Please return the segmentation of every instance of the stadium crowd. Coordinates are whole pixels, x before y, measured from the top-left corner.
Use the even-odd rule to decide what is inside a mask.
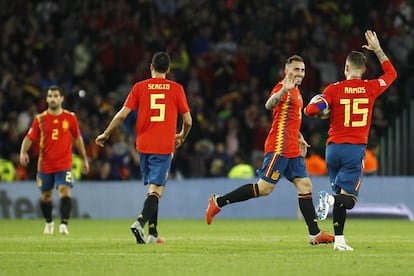
[[[380,99],[374,110],[369,148],[376,148],[378,140],[414,93],[414,14],[412,1],[400,0],[342,0],[338,1],[320,0],[262,0],[258,1],[236,0],[209,1],[205,0],[134,0],[11,1],[0,0],[1,33],[0,54],[0,157],[3,168],[15,169],[15,174],[8,177],[18,180],[34,179],[36,170],[36,148],[31,149],[32,161],[27,169],[19,165],[20,144],[35,115],[45,109],[45,92],[50,85],[60,85],[66,92],[64,107],[77,114],[92,169],[88,175],[80,176],[76,154],[74,171],[78,179],[101,180],[140,179],[139,161],[134,144],[134,116],[130,117],[104,148],[97,147],[93,141],[123,103],[133,83],[150,76],[149,67],[152,54],[160,50],[168,52],[172,59],[170,79],[180,82],[185,88],[194,120],[193,127],[185,145],[175,155],[171,176],[178,178],[226,176],[230,169],[241,160],[256,168],[260,167],[264,140],[270,127],[270,113],[263,108],[271,88],[283,74],[284,61],[289,55],[298,54],[304,57],[306,62],[306,75],[301,88],[305,104],[329,83],[343,80],[342,68],[346,54],[351,50],[361,50],[365,29],[372,29],[381,34],[384,49],[393,61],[399,74],[397,81]],[[302,133],[312,146],[311,154],[322,155],[326,138],[327,122],[304,117]],[[369,58],[366,78],[378,77],[382,72],[375,58]],[[3,172],[3,181],[8,179]]]

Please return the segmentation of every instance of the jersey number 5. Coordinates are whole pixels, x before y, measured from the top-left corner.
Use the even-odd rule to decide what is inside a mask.
[[[150,119],[151,122],[163,122],[165,119],[165,104],[163,103],[157,103],[157,100],[160,99],[165,99],[165,94],[151,94],[150,97],[150,109],[153,110],[159,110],[159,115],[157,116],[151,116]]]
[[[362,127],[367,125],[368,110],[369,109],[364,107],[360,107],[360,104],[368,104],[370,99],[366,98],[357,98],[353,99],[340,99],[340,104],[344,105],[345,109],[344,110],[344,126],[347,127],[351,126],[354,127]],[[351,123],[351,114],[360,115],[362,115],[362,120],[358,121],[354,121],[354,119]]]

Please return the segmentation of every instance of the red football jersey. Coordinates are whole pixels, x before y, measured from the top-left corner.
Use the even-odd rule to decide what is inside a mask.
[[[300,156],[299,141],[299,133],[301,124],[303,101],[299,89],[293,88],[284,95],[279,103],[273,110],[273,119],[272,126],[266,139],[264,147],[264,152],[266,153],[274,152],[279,154],[284,157],[291,158]],[[272,90],[269,96],[270,97],[277,92],[284,86],[280,81]]]
[[[175,136],[177,129],[177,121],[178,113],[182,114],[190,111],[183,87],[179,83],[163,78],[151,78],[137,83],[133,86],[124,104],[127,107],[133,110],[138,110],[138,114],[136,124],[136,149],[140,152],[150,154],[166,154],[174,152]]]
[[[64,109],[60,115],[52,115],[47,110],[36,116],[32,123],[32,125],[26,136],[33,141],[39,141],[39,147],[38,170],[43,173],[52,173],[72,169],[72,149],[73,139],[81,136],[81,134],[77,118],[75,114]]]
[[[347,80],[330,85],[323,91],[322,95],[326,100],[330,108],[330,124],[328,143],[332,142],[336,143],[367,144],[372,115],[373,106],[376,98],[386,90],[396,78],[397,74],[393,66],[390,61],[386,61],[381,65],[385,73],[377,79],[370,80],[352,79]]]

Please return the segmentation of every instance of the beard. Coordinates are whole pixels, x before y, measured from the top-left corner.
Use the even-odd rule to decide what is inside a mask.
[[[295,77],[294,81],[295,85],[296,86],[297,86],[301,85],[303,78],[299,77]]]
[[[51,102],[50,104],[49,102],[49,108],[53,111],[55,111],[59,109],[59,105],[56,103]]]

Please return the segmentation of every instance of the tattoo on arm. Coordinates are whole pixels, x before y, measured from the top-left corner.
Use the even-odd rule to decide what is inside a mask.
[[[388,58],[385,54],[382,49],[375,51],[375,53],[380,62],[381,63],[382,63],[387,60],[388,60]]]
[[[274,107],[276,105],[280,102],[281,98],[281,95],[279,94],[275,94],[270,101],[270,105]]]
[[[265,107],[270,110],[271,109],[273,109],[280,101],[282,97],[282,96],[288,91],[283,89],[281,90],[275,94],[271,96],[267,102],[266,101]]]

